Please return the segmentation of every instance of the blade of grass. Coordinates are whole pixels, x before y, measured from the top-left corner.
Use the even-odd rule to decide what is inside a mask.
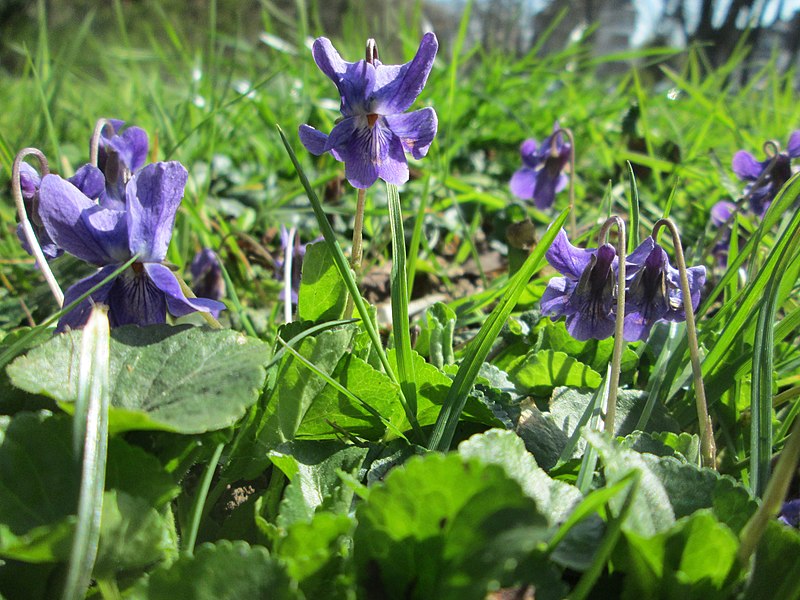
[[[83,332],[79,368],[78,392],[73,420],[73,444],[76,457],[81,463],[81,482],[78,505],[77,520],[63,595],[63,600],[76,600],[84,598],[88,589],[99,543],[108,439],[108,412],[110,401],[109,370],[109,344],[110,338],[107,308],[94,306]]]
[[[502,298],[468,346],[465,356],[460,365],[436,422],[428,447],[433,450],[445,451],[449,449],[459,419],[467,399],[468,394],[473,385],[481,367],[503,326],[533,274],[538,270],[546,252],[568,217],[569,209],[565,209],[557,218],[509,284]]]
[[[630,161],[626,161],[630,178],[629,220],[630,224],[628,234],[628,253],[631,253],[639,244],[639,212],[640,214],[638,187],[632,165]]]
[[[390,275],[391,305],[394,345],[396,350],[399,383],[408,406],[409,422],[414,423],[416,419],[417,401],[416,381],[410,335],[410,325],[408,313],[408,291],[405,236],[399,193],[396,185],[387,184],[387,199],[392,240],[392,265]]]
[[[212,480],[225,445],[224,443],[219,443],[216,447],[213,455],[208,464],[202,480],[198,489],[196,490],[194,500],[192,504],[189,530],[183,537],[183,551],[192,554],[195,546],[198,532]]]

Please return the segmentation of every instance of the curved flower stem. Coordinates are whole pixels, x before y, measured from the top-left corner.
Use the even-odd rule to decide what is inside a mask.
[[[773,158],[777,156],[780,152],[780,143],[774,140],[767,140],[763,145],[763,150],[765,154],[768,158]]]
[[[103,131],[106,127],[110,127],[113,134],[113,125],[110,120],[101,117],[96,123],[90,142],[90,162],[94,167],[98,166],[99,140]]]
[[[30,247],[35,260],[41,271],[59,307],[63,307],[64,295],[43,253],[29,219],[22,195],[20,180],[20,165],[25,157],[32,155],[38,159],[42,178],[50,173],[47,160],[42,152],[35,148],[25,148],[18,153],[13,163],[12,172],[12,193],[25,237]]]
[[[222,329],[223,327],[215,317],[209,313],[204,311],[197,311],[212,329]],[[180,286],[182,291],[187,298],[196,298],[195,294],[182,278],[175,272],[175,276]]]
[[[555,133],[564,135],[568,138],[570,145],[570,164],[569,187],[570,228],[571,239],[577,239],[577,229],[576,216],[574,208],[575,204],[575,147],[574,136],[570,128],[559,128]],[[555,144],[555,134],[553,138]]]
[[[296,229],[292,226],[289,230],[287,243],[284,252],[284,262],[283,266],[284,276],[284,319],[286,323],[290,323],[293,317],[291,293],[292,289],[293,259],[295,244]]]
[[[661,227],[667,227],[672,235],[677,267],[679,271],[687,331],[688,343],[694,378],[698,424],[700,431],[702,460],[705,467],[716,468],[716,450],[711,419],[708,410],[702,374],[694,313],[691,298],[691,292],[688,277],[679,231],[671,219],[659,219],[655,224],[652,231],[652,235],[655,240]]]
[[[625,221],[617,215],[611,217],[606,221],[601,229],[599,240],[600,245],[605,242],[609,231],[615,224],[619,233],[616,247],[618,258],[618,265],[617,300],[615,326],[614,343],[609,381],[609,387],[605,421],[605,429],[613,439],[615,428],[615,416],[621,366],[621,360],[624,341],[625,292],[626,286],[626,251],[627,241]]]
[[[356,282],[360,284],[361,280],[361,275],[363,255],[363,240],[362,236],[363,228],[366,189],[358,189],[357,202],[354,225],[350,265],[355,274]],[[344,318],[350,318],[353,312],[354,306],[352,298],[348,298]]]

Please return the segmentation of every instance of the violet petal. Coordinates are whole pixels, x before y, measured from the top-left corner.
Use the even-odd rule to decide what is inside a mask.
[[[174,274],[165,266],[155,263],[144,263],[144,269],[154,286],[161,291],[166,300],[166,307],[172,315],[178,317],[198,311],[211,313],[215,317],[219,316],[220,311],[225,309],[225,305],[218,301],[202,298],[186,298]]]
[[[430,107],[404,114],[387,115],[383,119],[388,127],[401,141],[404,149],[416,159],[424,157],[427,153],[437,132],[438,120],[434,109]]]

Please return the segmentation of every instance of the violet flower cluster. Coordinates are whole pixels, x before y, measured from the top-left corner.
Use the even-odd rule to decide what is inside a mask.
[[[546,255],[550,264],[564,276],[551,279],[541,299],[542,312],[554,319],[565,316],[567,330],[577,340],[584,341],[592,338],[603,339],[613,335],[616,313],[617,276],[618,258],[615,248],[608,243],[594,249],[581,249],[572,245],[563,230],[558,234]],[[626,296],[624,322],[624,340],[630,341],[645,340],[658,320],[685,321],[679,271],[670,265],[666,251],[649,236],[626,258]],[[693,309],[699,305],[701,289],[705,282],[705,267],[699,266],[687,269]]]
[[[93,292],[59,320],[57,331],[82,327],[88,318],[93,304],[102,303],[109,307],[109,323],[113,327],[129,324],[145,325],[165,323],[167,311],[174,316],[182,316],[195,311],[209,312],[216,317],[225,305],[210,299],[186,297],[177,278],[164,263],[176,215],[188,176],[186,169],[178,162],[158,162],[143,167],[147,152],[147,137],[142,129],[130,127],[121,135],[116,134],[123,122],[114,122],[114,133],[105,135],[100,139],[98,167],[86,164],[70,181],[55,175],[47,175],[39,181],[28,172],[35,189],[37,204],[31,216],[40,222],[46,238],[58,249],[98,267],[95,273],[77,282],[66,291],[64,303],[68,305],[100,283],[136,255],[138,259],[131,266]],[[22,188],[31,187],[23,181]]]
[[[425,157],[437,131],[437,115],[433,108],[428,107],[406,114],[424,87],[433,65],[439,43],[434,33],[426,33],[413,60],[403,65],[383,65],[378,58],[374,43],[368,45],[368,58],[355,62],[344,61],[328,39],[321,36],[313,44],[313,56],[319,68],[334,82],[340,95],[342,116],[329,135],[304,124],[299,127],[299,135],[303,144],[312,154],[319,155],[329,151],[338,160],[345,163],[345,176],[354,187],[362,189],[369,187],[379,178],[398,186],[410,179],[406,151],[416,159]]]
[[[570,157],[572,150],[570,143],[566,141],[557,121],[553,128],[553,132],[538,146],[536,139],[526,139],[521,145],[520,150],[523,166],[515,172],[510,181],[510,187],[513,194],[522,200],[533,200],[536,207],[542,210],[550,208],[554,203],[556,193],[564,189],[568,181],[568,177],[563,171]]]

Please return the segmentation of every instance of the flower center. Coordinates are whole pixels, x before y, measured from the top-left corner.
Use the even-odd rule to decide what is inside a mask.
[[[144,268],[142,263],[140,262],[134,262],[131,266],[131,267],[136,274],[140,274],[144,272]]]
[[[371,113],[367,115],[368,126],[371,128],[374,126],[378,119],[380,115],[373,113]]]

